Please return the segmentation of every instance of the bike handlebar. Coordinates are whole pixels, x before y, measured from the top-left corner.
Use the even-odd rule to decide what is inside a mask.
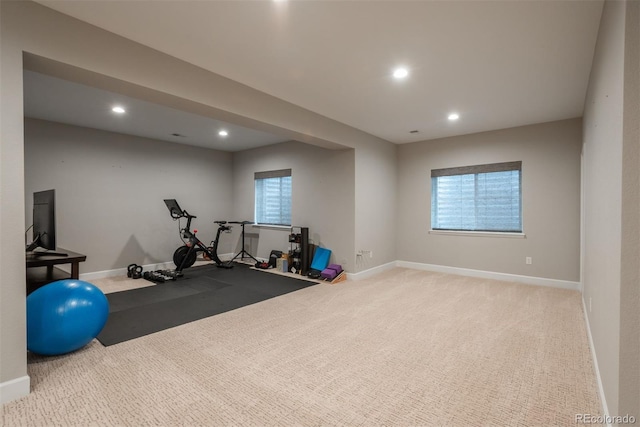
[[[183,216],[189,219],[191,219],[198,218],[194,215],[190,215],[185,209],[183,212]]]

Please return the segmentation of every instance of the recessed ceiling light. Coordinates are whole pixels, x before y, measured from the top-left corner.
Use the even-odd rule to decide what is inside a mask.
[[[224,136],[223,137],[228,135],[228,132],[226,130],[222,130],[218,132],[219,137],[220,136]]]
[[[455,121],[459,119],[459,114],[455,113],[452,113],[448,115],[448,120],[453,121]]]
[[[403,67],[397,67],[393,72],[393,76],[397,79],[402,79],[407,77],[409,73],[407,69]]]
[[[126,111],[123,107],[119,106],[116,106],[112,108],[112,111],[116,113],[121,114],[125,113]]]

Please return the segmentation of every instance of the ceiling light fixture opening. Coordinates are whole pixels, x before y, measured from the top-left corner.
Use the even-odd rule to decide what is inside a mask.
[[[228,135],[228,132],[226,130],[222,130],[218,132],[218,135],[224,137]]]
[[[123,107],[119,106],[114,106],[112,109],[112,111],[116,113],[121,114],[125,113],[126,111]]]
[[[397,67],[393,72],[393,74],[394,78],[398,79],[402,79],[407,77],[409,73],[408,69],[404,67]]]
[[[453,121],[455,121],[459,119],[459,114],[455,113],[452,113],[448,115],[448,120]]]

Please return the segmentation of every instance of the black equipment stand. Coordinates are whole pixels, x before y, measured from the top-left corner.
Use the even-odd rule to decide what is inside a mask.
[[[242,228],[242,246],[241,251],[232,258],[229,263],[233,262],[236,258],[240,257],[240,261],[244,261],[245,257],[253,259],[255,262],[259,262],[257,259],[245,250],[245,225],[250,224],[250,225],[255,223],[251,221],[230,221],[229,224],[240,224]]]

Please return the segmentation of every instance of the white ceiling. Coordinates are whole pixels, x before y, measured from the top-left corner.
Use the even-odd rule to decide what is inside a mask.
[[[34,118],[166,141],[226,151],[239,151],[287,141],[287,138],[246,128],[122,95],[34,72],[24,70],[24,116]],[[115,114],[110,110],[117,105],[126,109],[126,114]],[[217,134],[221,130],[227,130],[228,136],[222,137]]]
[[[586,91],[602,8],[602,0],[406,1],[303,1],[215,1],[172,0],[168,1],[46,1],[42,4],[287,101],[395,143],[404,143],[582,116]],[[390,73],[397,64],[408,67],[411,75],[403,81],[394,80]],[[460,113],[460,120],[450,123],[446,116],[453,111]],[[152,128],[156,125],[150,115],[146,120]]]

